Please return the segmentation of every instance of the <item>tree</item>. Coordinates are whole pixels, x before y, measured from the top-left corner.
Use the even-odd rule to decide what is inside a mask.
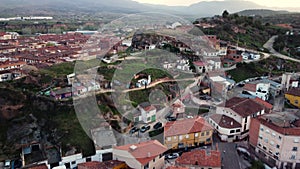
[[[226,9],[224,12],[223,10],[222,16],[223,18],[227,18],[229,15],[229,13]]]

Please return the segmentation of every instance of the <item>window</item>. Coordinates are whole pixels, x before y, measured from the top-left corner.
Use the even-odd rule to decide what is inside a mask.
[[[264,139],[265,143],[268,143],[268,139],[266,138]]]
[[[259,138],[262,139],[262,135],[260,133]]]
[[[262,131],[264,131],[264,128],[262,127],[259,129]]]
[[[204,136],[204,132],[203,133],[202,131],[201,136]]]
[[[240,132],[240,129],[237,129],[236,132]]]
[[[281,146],[277,144],[276,147],[277,148],[279,149],[280,147]]]
[[[264,150],[268,150],[267,149],[264,145],[263,148]]]
[[[248,117],[245,118],[245,123],[247,123],[247,121]]]
[[[86,162],[90,162],[91,161],[91,157],[87,157],[86,160]]]
[[[177,136],[175,136],[172,138],[177,139]]]
[[[292,151],[297,151],[297,147],[293,147]]]
[[[294,143],[299,143],[299,139],[297,137],[295,140],[294,138]]]
[[[272,136],[275,137],[277,135],[274,133],[272,133]]]
[[[270,133],[270,132],[267,128],[266,133]]]
[[[195,133],[195,137],[198,137],[199,134],[197,133]]]
[[[167,137],[167,141],[171,141],[171,137]]]
[[[72,161],[71,164],[76,164],[76,161]]]
[[[182,136],[179,136],[179,140],[182,140]]]
[[[262,146],[260,143],[257,145],[261,147]]]
[[[280,136],[278,138],[280,141],[282,137]]]
[[[206,133],[207,137],[210,133],[208,130]]]
[[[212,140],[209,138],[205,140],[208,142],[210,142]]]
[[[153,162],[155,162],[155,158],[154,157]]]
[[[234,133],[236,131],[234,130],[230,130],[230,133]]]
[[[298,104],[298,100],[295,100],[294,103],[297,104]]]
[[[189,137],[188,133],[186,136],[187,140]]]
[[[295,155],[292,155],[290,159],[294,159],[293,160],[295,159]]]
[[[272,142],[271,140],[270,143],[273,147],[274,143],[273,140]]]

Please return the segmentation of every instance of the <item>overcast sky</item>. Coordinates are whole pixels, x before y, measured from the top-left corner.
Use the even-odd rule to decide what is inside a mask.
[[[256,3],[258,3],[257,4],[269,7],[290,7],[300,7],[300,0],[248,0]],[[169,5],[170,6],[182,5],[187,6],[201,1],[203,0],[134,0],[142,3],[159,4]],[[205,0],[208,1],[212,1],[210,0]],[[223,1],[221,0],[220,0],[218,1]]]

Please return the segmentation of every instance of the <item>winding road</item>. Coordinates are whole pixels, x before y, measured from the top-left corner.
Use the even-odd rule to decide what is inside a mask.
[[[275,56],[276,57],[283,59],[292,61],[300,63],[300,60],[284,55],[278,52],[273,48],[273,43],[274,45],[275,39],[279,36],[277,35],[273,36],[262,46],[265,48],[269,50],[271,54]]]

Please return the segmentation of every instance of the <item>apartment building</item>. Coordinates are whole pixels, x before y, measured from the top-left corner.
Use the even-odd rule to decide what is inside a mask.
[[[271,165],[279,168],[292,169],[296,169],[300,168],[300,155],[299,151],[300,143],[300,121],[297,115],[290,112],[275,112],[270,114],[266,114],[255,119],[252,119],[250,128],[249,137],[249,143],[252,150],[255,150],[255,153],[259,158],[264,159]]]

